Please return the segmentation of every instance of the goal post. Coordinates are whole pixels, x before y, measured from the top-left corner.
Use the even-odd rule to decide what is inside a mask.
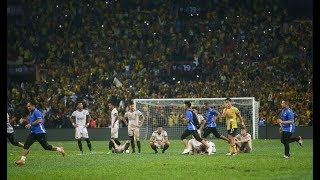
[[[168,134],[169,139],[180,139],[181,135],[187,126],[179,116],[181,114],[185,115],[185,111],[183,107],[185,101],[191,101],[191,108],[198,107],[200,113],[205,119],[205,114],[204,103],[208,102],[209,105],[217,110],[221,113],[224,107],[225,98],[172,98],[170,99],[134,99],[133,101],[136,109],[141,111],[145,117],[144,125],[140,129],[140,135],[141,139],[149,139],[153,131],[155,131],[158,124],[161,124]],[[244,119],[247,130],[252,136],[253,139],[257,139],[258,135],[259,103],[254,97],[232,97],[232,105],[238,108],[241,114]],[[226,127],[225,118],[221,117],[216,120],[217,125],[217,129],[220,134],[227,136],[227,132]],[[212,137],[208,138],[212,140]],[[240,133],[240,130],[237,132]]]

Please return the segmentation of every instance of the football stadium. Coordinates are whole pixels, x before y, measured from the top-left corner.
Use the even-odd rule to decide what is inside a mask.
[[[181,179],[313,179],[313,0],[105,0],[7,0],[7,9],[7,179]]]

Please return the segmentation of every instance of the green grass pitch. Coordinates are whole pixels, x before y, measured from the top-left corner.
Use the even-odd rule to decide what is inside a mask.
[[[290,159],[283,158],[284,148],[279,140],[253,140],[253,152],[249,154],[241,154],[233,156],[226,156],[229,146],[225,141],[213,139],[213,141],[216,145],[217,153],[213,155],[180,155],[183,150],[183,146],[179,140],[170,140],[171,146],[163,155],[160,150],[157,155],[149,146],[147,141],[142,141],[142,154],[107,154],[107,141],[91,141],[94,154],[90,155],[85,140],[83,143],[84,155],[80,155],[76,141],[53,142],[49,142],[49,144],[63,146],[67,155],[64,157],[58,152],[47,151],[43,150],[39,143],[34,143],[26,160],[26,164],[21,166],[13,163],[21,157],[21,149],[8,143],[7,150],[7,179],[14,179],[119,179],[125,180],[138,179],[213,179],[298,179],[313,179],[313,140],[304,140],[302,148],[295,142],[290,144],[290,149],[291,155]]]

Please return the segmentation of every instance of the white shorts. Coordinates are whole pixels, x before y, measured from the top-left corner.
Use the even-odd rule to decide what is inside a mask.
[[[159,149],[163,149],[165,144],[160,142],[158,144],[158,142],[153,144]]]
[[[87,128],[81,126],[77,126],[79,127],[75,128],[75,139],[85,138],[89,138]]]
[[[118,134],[119,128],[111,128],[111,138],[118,138]]]
[[[140,129],[136,127],[128,127],[128,135],[131,136],[136,135],[134,136],[139,137],[140,133],[139,135]]]

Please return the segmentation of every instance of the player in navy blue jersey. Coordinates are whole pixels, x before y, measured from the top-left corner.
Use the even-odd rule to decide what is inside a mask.
[[[296,137],[292,138],[291,137],[295,130],[294,114],[292,110],[289,106],[289,105],[288,101],[282,101],[281,103],[282,109],[283,107],[281,114],[281,119],[278,119],[279,124],[281,125],[282,133],[281,139],[281,143],[284,144],[285,151],[284,158],[289,158],[290,156],[290,150],[289,143],[296,142],[298,142],[301,147],[302,145],[302,140],[301,136]]]
[[[26,128],[31,130],[31,132],[28,136],[23,147],[21,159],[15,162],[16,164],[20,165],[24,165],[26,157],[29,152],[29,149],[32,144],[36,141],[38,141],[45,150],[58,151],[64,156],[65,154],[63,147],[58,147],[51,145],[48,144],[46,135],[46,131],[44,127],[44,122],[42,114],[35,106],[37,104],[31,100],[27,105],[27,107],[30,113],[29,122],[25,127]]]
[[[205,101],[204,106],[206,110],[206,123],[207,127],[204,132],[203,137],[206,141],[211,132],[216,138],[219,138],[229,142],[229,140],[228,138],[224,136],[219,133],[218,134],[217,128],[216,121],[220,113],[216,110],[210,107],[208,103],[206,102]]]
[[[192,111],[190,107],[191,107],[191,103],[188,101],[187,100],[184,104],[184,108],[186,111],[185,122],[188,123],[187,129],[185,130],[181,136],[181,139],[183,144],[185,148],[182,154],[186,154],[190,152],[190,150],[188,147],[188,143],[186,138],[190,135],[194,135],[193,136],[196,140],[200,142],[206,146],[206,148],[209,148],[209,146],[207,142],[201,138],[200,137],[197,131],[197,129],[194,120]]]

